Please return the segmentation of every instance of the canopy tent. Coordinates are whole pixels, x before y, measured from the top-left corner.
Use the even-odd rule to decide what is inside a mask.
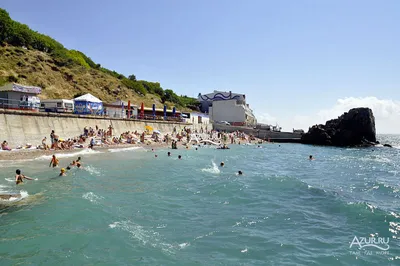
[[[83,95],[74,99],[74,113],[77,114],[92,114],[99,115],[103,113],[103,102],[99,99],[92,95],[88,93],[88,94]]]

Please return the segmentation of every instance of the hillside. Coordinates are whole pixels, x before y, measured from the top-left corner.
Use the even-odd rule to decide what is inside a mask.
[[[128,100],[137,105],[144,101],[146,106],[151,106],[154,102],[160,109],[165,103],[169,108],[175,106],[185,110],[197,108],[197,100],[189,97],[176,95],[173,91],[168,89],[164,90],[158,82],[150,82],[136,79],[135,74],[128,77],[114,71],[109,70],[94,62],[87,56],[79,51],[66,49],[63,45],[48,36],[35,32],[25,25],[12,20],[4,9],[0,9],[0,86],[8,82],[15,82],[26,85],[39,86],[43,89],[40,97],[44,99],[51,98],[65,98],[69,99],[75,96],[90,93],[106,102],[113,102],[117,98]]]

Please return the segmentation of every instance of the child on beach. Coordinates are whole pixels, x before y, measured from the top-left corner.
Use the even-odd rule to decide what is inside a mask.
[[[52,157],[51,163],[50,161],[49,167],[53,166],[53,168],[58,166],[59,162],[59,161],[54,154]]]

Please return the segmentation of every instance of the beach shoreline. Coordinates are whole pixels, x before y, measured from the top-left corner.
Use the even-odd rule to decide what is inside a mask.
[[[0,151],[0,161],[4,162],[17,160],[18,161],[25,160],[29,160],[38,158],[42,156],[58,154],[70,154],[82,151],[89,150],[93,150],[89,148],[73,148],[75,149],[61,150],[53,150],[31,149],[24,149],[8,151]],[[150,150],[156,148],[167,148],[170,146],[165,143],[152,143],[150,144],[123,144],[103,146],[95,146],[93,151],[103,151],[107,152],[110,150],[122,149],[131,148],[142,148],[146,150]]]

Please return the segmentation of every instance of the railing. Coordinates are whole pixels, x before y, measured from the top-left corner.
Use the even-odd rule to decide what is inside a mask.
[[[38,111],[40,106],[40,103],[34,103],[26,101],[14,100],[12,99],[0,98],[0,108],[3,109],[9,109],[28,110],[33,110]]]

